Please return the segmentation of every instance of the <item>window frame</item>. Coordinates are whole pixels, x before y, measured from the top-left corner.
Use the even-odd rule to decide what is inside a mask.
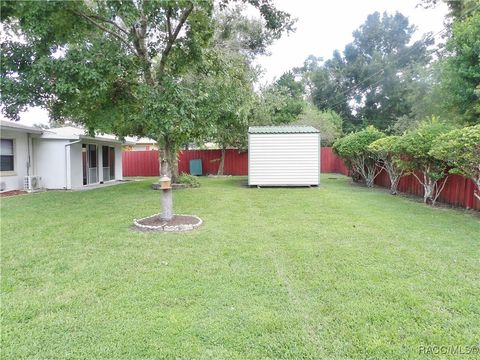
[[[12,155],[11,155],[13,158],[13,170],[4,170],[6,171],[0,170],[0,175],[3,176],[13,176],[17,175],[16,170],[17,166],[16,165],[16,139],[14,138],[7,138],[1,137],[0,140],[8,140],[12,141]]]

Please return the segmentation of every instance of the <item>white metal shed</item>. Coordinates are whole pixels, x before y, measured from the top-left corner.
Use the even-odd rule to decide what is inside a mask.
[[[248,129],[248,185],[253,186],[318,186],[320,182],[320,132],[312,126],[255,126]]]

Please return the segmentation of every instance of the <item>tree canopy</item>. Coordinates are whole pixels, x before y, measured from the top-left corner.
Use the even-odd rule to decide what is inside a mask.
[[[445,178],[440,186],[439,181],[445,177],[447,167],[447,163],[442,159],[435,158],[430,152],[434,145],[441,135],[451,130],[452,127],[436,118],[432,118],[422,122],[418,128],[403,135],[398,140],[393,146],[393,151],[401,155],[396,160],[397,166],[406,172],[415,176],[424,188],[424,202],[429,202],[433,205],[441,192],[447,180]],[[422,176],[418,176],[416,172],[420,172]]]
[[[311,98],[314,104],[320,109],[331,109],[337,111],[345,120],[343,127],[347,130],[368,125],[373,125],[380,129],[388,129],[399,117],[410,114],[411,106],[407,99],[408,91],[407,85],[412,79],[412,74],[416,67],[426,65],[430,58],[428,47],[431,43],[430,37],[426,37],[411,44],[410,41],[415,28],[404,15],[397,13],[393,15],[376,12],[368,16],[364,24],[353,33],[354,41],[346,45],[342,53],[335,51],[331,59],[313,66],[311,57],[302,70],[308,77],[308,81],[311,85]]]
[[[321,137],[321,142],[322,146],[331,146],[336,140],[342,136],[342,127],[343,119],[337,113],[332,110],[319,111],[314,105],[307,104],[302,112],[294,123],[296,125],[306,125],[311,126],[320,131]]]
[[[208,131],[210,118],[202,116],[202,105],[207,102],[212,90],[204,80],[213,73],[218,74],[219,57],[217,52],[211,50],[215,24],[212,15],[214,7],[213,1],[119,1],[97,0],[96,1],[2,2],[2,22],[7,32],[15,36],[2,45],[1,71],[3,112],[10,118],[16,118],[25,107],[39,105],[47,109],[53,119],[63,120],[67,119],[83,125],[90,130],[109,131],[119,135],[147,136],[159,140],[167,166],[173,164],[176,152],[181,144]],[[269,0],[245,0],[258,10],[262,17],[261,39],[266,36],[265,44],[292,29],[293,22],[287,13],[277,10]],[[220,7],[225,8],[229,2],[221,1]]]
[[[480,124],[480,17],[480,1],[477,9],[464,19],[455,20],[452,26],[452,35],[447,44],[447,57],[443,60],[443,64],[441,82],[442,93],[444,96],[442,100],[443,108],[457,118],[457,122],[465,124]]]
[[[363,179],[368,187],[372,187],[374,183],[374,179],[379,174],[379,169],[377,168],[376,159],[373,153],[369,147],[373,142],[385,136],[381,131],[370,125],[364,129],[351,133],[336,141],[333,145],[333,151],[343,159],[353,172],[352,176],[359,175]]]
[[[438,160],[446,162],[451,167],[450,172],[453,173],[461,174],[473,180],[477,187],[477,192],[476,196],[480,199],[480,124],[478,125],[456,129],[442,135],[434,142],[429,154]]]

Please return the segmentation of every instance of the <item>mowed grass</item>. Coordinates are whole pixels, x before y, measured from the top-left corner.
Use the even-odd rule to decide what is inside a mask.
[[[1,199],[2,336],[1,352],[4,359],[32,358],[189,359],[403,359],[426,358],[419,347],[431,345],[476,346],[480,340],[480,217],[466,211],[429,207],[406,198],[394,197],[379,189],[371,190],[353,185],[343,176],[324,175],[319,189],[287,188],[250,189],[241,186],[242,178],[202,179],[202,188],[174,191],[176,213],[199,215],[205,224],[195,232],[177,234],[143,233],[130,230],[131,220],[159,212],[159,193],[149,188],[153,179],[83,192],[51,192]],[[473,353],[462,358],[476,357]]]

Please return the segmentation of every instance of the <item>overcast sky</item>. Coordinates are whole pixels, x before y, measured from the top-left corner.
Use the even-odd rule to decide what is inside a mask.
[[[412,24],[417,25],[417,33],[416,38],[427,32],[435,33],[442,30],[447,8],[442,2],[436,9],[425,9],[416,6],[421,0],[274,0],[276,7],[291,14],[297,20],[295,32],[278,40],[270,49],[271,56],[259,58],[257,62],[266,70],[261,83],[269,82],[291,68],[302,65],[308,54],[328,59],[335,49],[343,50],[344,46],[353,40],[352,32],[365,22],[367,15],[377,11],[382,12],[386,11],[391,14],[398,11],[407,16]],[[31,109],[21,115],[21,122],[25,124],[48,123],[48,114],[41,109]]]

